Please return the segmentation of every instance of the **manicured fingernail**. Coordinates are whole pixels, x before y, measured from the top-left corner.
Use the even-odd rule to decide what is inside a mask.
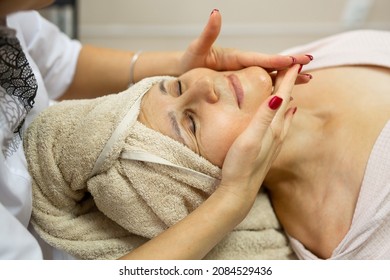
[[[275,110],[279,108],[283,101],[283,99],[277,96],[274,96],[269,102],[269,107],[273,110]]]
[[[314,78],[313,77],[311,74],[305,73],[303,74],[301,74],[306,76],[310,79]]]
[[[210,15],[210,16],[216,12],[219,12],[219,9],[213,9]]]
[[[313,60],[314,59],[312,55],[307,54],[304,56],[306,56],[311,60]]]
[[[296,106],[293,110],[292,114],[294,115],[296,112],[297,111],[297,107]]]
[[[303,65],[301,64],[298,70],[298,73],[300,73],[302,69]]]
[[[296,62],[297,61],[295,57],[291,56],[290,57],[292,60],[292,64],[290,65],[294,65]]]

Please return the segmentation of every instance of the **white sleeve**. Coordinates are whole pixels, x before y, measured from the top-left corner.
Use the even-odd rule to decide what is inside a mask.
[[[24,200],[31,196],[29,188],[24,187],[26,183],[21,180],[19,184],[16,184],[17,181],[11,175],[3,154],[0,150],[0,259],[6,260],[27,259],[42,259],[42,251],[37,241],[27,229],[28,219],[31,214],[30,203]],[[4,136],[0,130],[0,143],[2,143],[2,136]],[[19,170],[14,170],[17,172],[22,172]],[[23,207],[20,206],[21,203]]]
[[[0,230],[0,259],[7,260],[13,260],[20,259],[24,260],[31,259],[43,259],[40,247],[37,241],[25,227],[12,215],[8,211],[0,202],[0,219],[2,227]]]
[[[43,78],[48,94],[51,99],[55,99],[62,95],[72,81],[76,68],[79,53],[81,49],[80,41],[72,40],[58,29],[58,27],[45,19],[37,12],[33,11],[22,12],[11,15],[7,20],[8,25],[17,29],[20,34],[16,33],[20,39],[22,38],[27,48],[27,51],[38,67]]]

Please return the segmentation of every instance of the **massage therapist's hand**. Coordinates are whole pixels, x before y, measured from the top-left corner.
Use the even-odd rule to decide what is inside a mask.
[[[183,219],[156,237],[137,248],[121,258],[122,259],[201,259],[245,218],[252,206],[259,189],[270,166],[277,155],[291,122],[295,108],[289,108],[290,95],[298,75],[299,65],[295,65],[288,70],[281,71],[276,79],[275,92],[259,108],[253,119],[245,130],[235,141],[229,150],[222,168],[222,180],[214,193],[196,209]],[[279,98],[283,99],[281,103]]]
[[[242,207],[243,215],[249,210],[270,167],[278,154],[284,139],[288,131],[294,114],[296,109],[295,107],[289,107],[291,93],[297,77],[299,69],[299,65],[295,65],[286,71],[281,71],[276,81],[274,93],[262,103],[248,126],[240,136],[233,143],[228,152],[222,167],[222,178],[221,183],[215,194],[219,192],[223,195],[232,195],[235,203]]]
[[[210,68],[216,70],[236,70],[251,66],[258,66],[267,69],[268,71],[279,70],[287,68],[294,64],[308,64],[312,58],[307,55],[284,56],[282,55],[271,55],[254,52],[246,52],[235,49],[218,47],[213,45],[217,38],[220,32],[222,22],[221,15],[218,10],[214,10],[211,14],[208,22],[200,36],[191,43],[182,57],[181,62],[181,68],[179,72],[183,73],[193,68],[202,67]]]

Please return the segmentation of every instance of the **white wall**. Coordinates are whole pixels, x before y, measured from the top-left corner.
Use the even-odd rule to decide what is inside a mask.
[[[184,49],[188,44],[201,30],[213,8],[217,8],[221,11],[223,19],[222,32],[217,44],[225,46],[268,52],[276,52],[293,45],[307,42],[317,38],[354,28],[373,28],[390,30],[390,0],[233,0],[94,0],[79,0],[79,38],[84,43],[91,43],[103,46],[136,50],[169,50]]]

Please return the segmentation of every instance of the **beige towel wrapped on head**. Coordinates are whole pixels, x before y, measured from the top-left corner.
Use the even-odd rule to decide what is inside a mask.
[[[91,100],[78,100],[62,102],[47,109],[31,124],[24,138],[24,146],[33,185],[33,204],[32,223],[36,231],[46,242],[78,258],[87,259],[112,259],[122,256],[141,244],[157,235],[183,218],[196,208],[216,189],[220,175],[220,169],[178,142],[146,127],[137,121],[142,96],[154,85],[163,79],[172,79],[168,77],[155,77],[143,80],[124,92]],[[237,241],[231,242],[228,238],[208,256],[212,258],[242,258],[246,255],[247,242],[260,242],[260,246],[251,258],[285,258],[290,252],[284,235],[279,232],[279,225],[269,204],[259,209],[260,213],[268,206],[270,215],[256,221],[262,223],[270,218],[274,221],[265,227],[257,225],[249,230],[260,233],[255,238],[249,237],[241,238],[238,230],[236,239],[242,239],[242,245]],[[261,243],[263,233],[268,226],[271,231],[266,242]],[[259,256],[269,249],[261,246],[272,248],[272,254]],[[243,246],[239,252],[233,253],[234,246]]]

